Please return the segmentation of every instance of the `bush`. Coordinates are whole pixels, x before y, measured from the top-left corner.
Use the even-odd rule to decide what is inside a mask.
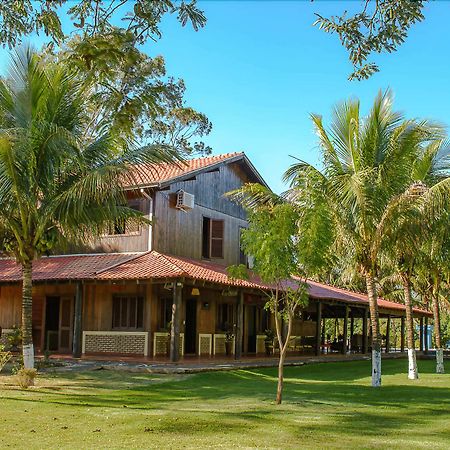
[[[0,345],[0,372],[1,372],[5,365],[8,363],[12,356],[10,352],[8,352],[4,351],[4,346],[2,345]]]
[[[24,389],[26,389],[31,386],[34,386],[34,382],[37,375],[37,370],[35,369],[31,369],[21,368],[17,373],[16,378],[18,386]]]

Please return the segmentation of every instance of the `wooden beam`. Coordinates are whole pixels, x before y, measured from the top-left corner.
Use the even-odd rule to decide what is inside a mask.
[[[424,348],[424,338],[423,340],[424,335],[423,330],[424,332],[423,323],[423,317],[421,317],[420,320],[419,330],[420,334],[419,342],[420,344],[420,351],[423,352]]]
[[[348,350],[347,339],[348,341],[348,325],[349,311],[349,307],[345,305],[345,312],[343,328],[343,339],[342,354],[346,354]]]
[[[74,358],[80,358],[82,353],[82,318],[83,296],[83,286],[82,282],[77,282],[76,286],[74,312],[73,339],[72,342],[72,353]]]
[[[364,310],[362,322],[362,326],[363,342],[362,351],[364,354],[368,353],[368,310],[366,307]]]
[[[244,293],[241,289],[238,294],[237,303],[237,323],[235,337],[235,359],[240,359],[242,355],[243,332],[244,316]]]
[[[171,333],[170,352],[170,359],[173,363],[179,361],[180,357],[180,332],[181,314],[182,296],[182,292],[183,284],[180,282],[174,282],[173,294],[172,315]]]
[[[322,324],[322,304],[319,300],[316,305],[317,318],[316,321],[316,340],[315,353],[317,357],[321,354],[322,334],[321,326]]]
[[[391,318],[389,315],[387,319],[386,332],[386,345],[385,352],[388,353],[389,353],[390,349],[390,334]]]
[[[405,350],[405,317],[401,317],[401,352],[403,353]]]

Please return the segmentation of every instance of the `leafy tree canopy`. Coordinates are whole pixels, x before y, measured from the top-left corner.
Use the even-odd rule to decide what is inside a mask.
[[[353,71],[348,78],[351,80],[355,79],[359,80],[366,79],[379,70],[379,66],[368,60],[374,53],[393,52],[406,40],[410,27],[414,24],[424,20],[423,9],[427,0],[416,1],[406,0],[365,0],[362,11],[350,16],[347,11],[340,15],[327,18],[317,14],[317,19],[315,23],[319,28],[330,34],[337,34],[342,44],[348,52],[349,59],[353,65]]]
[[[172,145],[180,152],[189,155],[193,153],[209,154],[211,149],[202,142],[192,142],[196,138],[206,136],[211,130],[211,124],[205,115],[186,105],[184,98],[185,86],[183,81],[167,77],[164,59],[160,56],[151,57],[141,51],[141,46],[149,41],[156,41],[162,37],[160,22],[165,15],[175,15],[183,27],[189,23],[196,30],[204,26],[207,20],[195,1],[177,2],[169,0],[105,1],[84,0],[76,1],[59,0],[42,2],[6,0],[0,3],[0,43],[11,48],[19,45],[32,33],[44,33],[49,41],[45,51],[49,59],[65,65],[67,71],[76,70],[83,83],[90,86],[88,93],[92,108],[98,112],[92,119],[91,128],[100,129],[111,124],[118,134],[139,138],[144,145],[150,141]],[[73,30],[67,34],[63,31],[62,23],[71,22]]]

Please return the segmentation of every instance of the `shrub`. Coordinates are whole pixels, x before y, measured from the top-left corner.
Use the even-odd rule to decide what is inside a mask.
[[[0,373],[4,367],[8,362],[11,358],[11,353],[9,352],[4,351],[4,346],[2,345],[0,345]]]
[[[16,377],[17,383],[21,388],[26,389],[31,386],[34,386],[34,382],[37,375],[37,371],[36,369],[32,369],[22,368],[17,373]]]
[[[22,333],[21,328],[14,326],[12,330],[7,336],[7,340],[9,345],[10,345],[10,349],[17,351],[21,345],[22,343]]]

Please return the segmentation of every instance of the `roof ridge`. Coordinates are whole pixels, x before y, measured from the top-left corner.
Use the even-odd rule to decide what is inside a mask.
[[[150,253],[154,254],[157,257],[162,259],[171,266],[171,267],[180,272],[180,275],[186,276],[190,276],[187,272],[172,261],[170,260],[170,256],[164,254],[153,250]]]
[[[94,275],[98,275],[113,269],[127,263],[135,260],[146,255],[146,254],[150,253],[148,250],[147,252],[139,253],[140,254],[135,254],[129,258],[123,261],[118,262],[100,270],[94,272]]]

